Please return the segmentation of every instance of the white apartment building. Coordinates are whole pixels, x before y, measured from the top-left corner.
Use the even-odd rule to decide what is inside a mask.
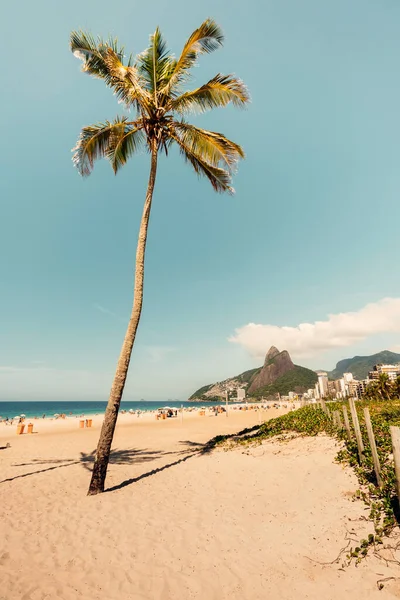
[[[328,378],[327,373],[322,372],[318,372],[318,384],[320,397],[323,398],[327,396],[328,394]]]
[[[245,399],[246,393],[244,388],[237,388],[237,401],[240,401]]]
[[[354,378],[352,373],[345,373],[343,374],[343,378],[345,382],[346,383],[350,383]]]
[[[375,365],[373,370],[369,372],[368,377],[370,379],[378,379],[380,374],[386,373],[390,381],[395,381],[400,375],[400,364],[393,365],[385,364],[379,364]]]
[[[346,386],[346,383],[344,378],[341,378],[339,381],[340,388],[340,392],[343,398],[347,396],[348,394],[348,386]]]

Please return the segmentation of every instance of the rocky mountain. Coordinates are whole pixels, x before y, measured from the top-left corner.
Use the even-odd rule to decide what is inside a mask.
[[[302,393],[315,386],[318,378],[315,372],[302,366],[294,365],[294,368],[286,372],[280,376],[274,381],[253,391],[249,396],[256,397],[254,398],[262,397],[266,398],[275,396],[279,393],[282,395],[286,395],[291,391],[298,393]]]
[[[250,395],[258,389],[269,385],[275,382],[280,376],[293,369],[294,369],[294,365],[287,351],[280,352],[276,347],[272,346],[269,350],[266,356],[263,367],[252,378],[248,390],[248,394]]]
[[[354,378],[362,380],[366,378],[368,374],[368,371],[372,370],[374,365],[381,363],[386,364],[396,364],[400,362],[400,354],[399,354],[387,350],[368,356],[356,356],[352,358],[343,359],[336,364],[336,368],[328,373],[328,377],[333,380],[341,378],[345,372],[351,372]]]
[[[246,371],[234,377],[215,383],[204,386],[196,391],[189,399],[203,401],[219,400],[225,397],[226,391],[233,393],[239,388],[246,388],[246,396],[253,397],[270,396],[279,393],[286,394],[290,391],[302,392],[315,385],[317,376],[315,372],[300,366],[294,365],[287,350],[280,352],[277,348],[271,347],[267,354],[262,367]]]

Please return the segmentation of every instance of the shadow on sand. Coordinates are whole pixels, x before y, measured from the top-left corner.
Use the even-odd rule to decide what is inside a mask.
[[[151,470],[136,477],[125,480],[119,484],[106,489],[105,492],[110,492],[118,490],[138,482],[139,481],[157,474],[165,470],[178,465],[194,457],[203,455],[211,451],[215,446],[215,438],[206,443],[200,443],[189,441],[184,441],[178,442],[186,448],[179,451],[173,452],[165,452],[164,455],[170,454],[174,454],[182,457],[172,462]]]
[[[255,428],[249,430],[245,430],[236,434],[225,436],[217,436],[204,443],[195,442],[190,440],[180,441],[182,449],[175,451],[168,451],[141,449],[133,448],[121,450],[116,449],[111,451],[109,464],[124,465],[139,464],[153,461],[168,455],[175,456],[177,459],[169,463],[162,465],[135,477],[125,480],[118,484],[106,489],[105,492],[112,492],[123,488],[173,467],[194,457],[203,455],[211,451],[218,443],[224,439],[245,433]],[[43,466],[44,468],[34,470],[1,480],[1,484],[51,471],[56,469],[69,467],[80,464],[87,470],[91,471],[95,456],[96,449],[88,453],[81,452],[79,459],[42,459],[38,458],[26,463],[18,463],[11,466],[17,467],[36,467]]]
[[[0,481],[0,484],[22,478],[58,469],[80,464],[86,469],[90,471],[92,462],[94,462],[95,450],[89,453],[80,453],[79,459],[33,459],[32,461],[23,463],[17,463],[12,466],[17,467],[21,467],[32,466],[30,467],[46,466],[45,468],[33,470],[26,473],[20,474]],[[131,448],[133,449],[115,450],[112,451],[110,457],[110,464],[118,464],[122,465],[137,464],[152,461],[162,456],[164,452],[158,451],[143,450]]]
[[[141,449],[134,448],[121,450],[117,449],[111,451],[110,460],[110,465],[129,465],[147,463],[161,458],[168,455],[174,455],[178,459],[170,463],[151,470],[138,476],[124,481],[119,484],[107,489],[107,492],[120,489],[150,476],[177,465],[192,457],[203,453],[211,449],[209,443],[204,444],[188,441],[179,442],[185,447],[181,450],[175,451],[168,451]],[[81,464],[86,470],[91,471],[95,456],[95,449],[89,453],[81,452],[79,459],[34,459],[31,461],[23,463],[17,463],[11,466],[18,467],[44,467],[1,480],[0,484],[13,481],[17,479],[24,478],[58,469]]]

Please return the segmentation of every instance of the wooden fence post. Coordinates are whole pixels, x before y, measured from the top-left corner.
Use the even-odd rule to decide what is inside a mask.
[[[320,405],[321,403],[321,407],[324,413],[327,414],[326,408],[326,404],[324,400],[324,399],[321,398]]]
[[[334,410],[336,411],[333,411],[333,419],[334,425],[338,428],[342,428],[342,423],[339,411],[338,410]]]
[[[396,485],[398,500],[400,505],[400,427],[391,426],[390,430],[392,441],[394,461],[396,481]]]
[[[377,481],[379,488],[382,484],[381,474],[380,476],[381,470],[380,463],[375,441],[369,410],[367,407],[363,409],[367,431],[373,459],[375,473]]]
[[[364,446],[362,440],[361,432],[357,413],[353,398],[349,398],[349,402],[352,419],[358,447],[359,460],[360,464],[364,461],[363,450],[364,452]]]
[[[350,426],[348,414],[346,406],[343,406],[343,414],[345,426],[347,433],[349,441],[352,439],[352,435]]]

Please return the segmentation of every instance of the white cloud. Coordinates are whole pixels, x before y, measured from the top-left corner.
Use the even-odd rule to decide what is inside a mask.
[[[377,302],[368,304],[358,311],[328,315],[327,320],[310,323],[302,323],[295,327],[250,323],[235,330],[235,334],[229,338],[230,342],[239,344],[243,347],[254,357],[263,358],[269,347],[274,344],[279,350],[287,349],[294,357],[311,357],[324,351],[336,348],[346,347],[377,334],[389,332],[393,333],[400,332],[400,298],[385,298]]]

